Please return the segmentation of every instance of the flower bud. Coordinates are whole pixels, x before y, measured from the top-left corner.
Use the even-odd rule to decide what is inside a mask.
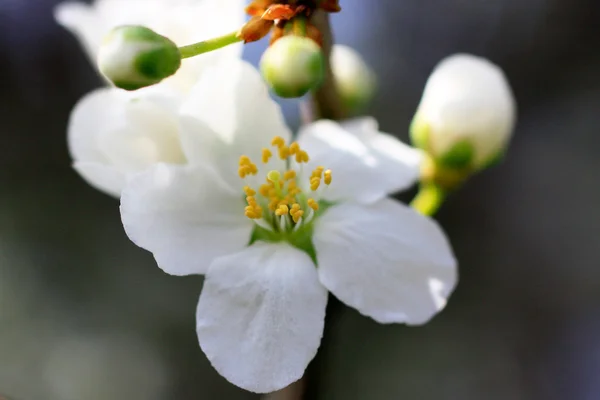
[[[177,45],[170,40],[143,26],[121,26],[114,29],[106,36],[98,54],[98,65],[102,74],[116,86],[126,90],[135,90],[155,84],[172,75],[178,70],[181,64],[181,56]]]
[[[291,35],[282,37],[270,46],[264,53],[260,62],[260,67],[264,78],[273,91],[278,95],[285,98],[301,97],[310,90],[315,89],[322,83],[324,75],[324,57],[320,47],[310,38]]]
[[[414,145],[423,149],[430,154],[436,164],[443,168],[458,170],[481,170],[502,157],[509,142],[514,127],[516,110],[515,101],[510,87],[501,69],[486,59],[466,54],[457,54],[442,60],[436,67],[428,80],[419,106],[411,126],[411,138]]]
[[[335,45],[332,50],[331,59],[331,65],[337,89],[341,99],[344,104],[349,111],[359,111],[367,105],[371,101],[375,91],[376,85],[376,79],[375,75],[371,69],[365,62],[358,52],[347,46],[339,45]]]

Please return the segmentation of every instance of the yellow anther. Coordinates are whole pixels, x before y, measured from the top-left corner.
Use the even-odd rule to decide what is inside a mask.
[[[269,210],[271,211],[275,211],[279,205],[279,199],[275,198],[276,199],[271,199],[268,205]]]
[[[332,171],[330,170],[326,170],[324,173],[324,183],[329,186],[332,180]]]
[[[247,203],[251,206],[256,206],[256,200],[254,196],[247,196],[246,199]]]
[[[296,176],[296,171],[294,170],[289,170],[284,173],[284,179],[289,181],[290,180],[294,179]]]
[[[317,166],[313,172],[312,171],[311,177],[316,177],[321,178],[325,167],[319,166],[318,167]]]
[[[244,186],[243,191],[244,189],[244,193],[248,196],[252,196],[256,195],[256,191],[255,191],[251,188],[248,186]]]
[[[296,162],[299,163],[306,163],[309,161],[309,157],[307,152],[303,150],[299,150],[295,155]]]
[[[270,190],[274,189],[271,184],[262,184],[259,188],[259,192],[262,196],[267,197],[269,196]]]
[[[282,137],[278,136],[275,136],[272,140],[271,145],[274,146],[280,147],[285,145],[285,141]]]
[[[282,146],[280,146],[278,151],[280,159],[284,160],[288,158],[290,156],[290,152],[289,147],[288,147],[284,145]]]
[[[266,162],[267,164],[272,156],[272,152],[267,148],[263,148],[262,153],[262,162],[266,164]]]
[[[300,147],[298,143],[296,142],[294,142],[290,144],[289,149],[290,154],[293,155],[297,154],[300,150]]]
[[[272,170],[268,172],[267,177],[269,181],[275,183],[280,181],[281,177],[281,175],[279,171],[276,170]]]
[[[251,164],[251,161],[249,157],[244,155],[242,155],[241,157],[240,155],[239,164],[240,166],[247,165]]]
[[[312,191],[316,191],[319,187],[321,182],[321,179],[318,177],[314,177],[310,179],[310,186]]]
[[[277,216],[281,216],[286,215],[288,214],[289,210],[288,206],[284,204],[280,204],[276,210],[275,213]]]
[[[317,201],[316,202],[313,198],[309,198],[307,201],[309,207],[316,211],[319,209],[319,205]]]
[[[300,204],[296,203],[294,203],[291,208],[291,209],[290,213],[294,212],[298,210],[300,210]]]
[[[294,223],[298,223],[299,219],[303,216],[304,212],[303,210],[297,210],[292,216],[292,220],[293,218]]]
[[[251,162],[248,166],[252,175],[256,175],[258,173],[258,169],[256,165],[252,163]]]

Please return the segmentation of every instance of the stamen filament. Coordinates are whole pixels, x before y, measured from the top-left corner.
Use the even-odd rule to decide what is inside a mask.
[[[228,34],[192,44],[178,48],[182,59],[193,57],[198,55],[219,49],[238,42],[242,41],[242,38],[238,37],[239,31],[235,31]]]

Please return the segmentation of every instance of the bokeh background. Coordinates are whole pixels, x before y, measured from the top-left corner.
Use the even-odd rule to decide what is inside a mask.
[[[333,19],[337,42],[353,45],[366,57],[381,79],[380,91],[370,111],[385,129],[407,140],[407,128],[428,75],[438,59],[455,52],[468,52],[488,57],[506,70],[519,103],[519,121],[509,154],[504,163],[475,177],[446,203],[437,217],[449,235],[460,264],[461,281],[446,310],[425,327],[382,326],[333,301],[321,350],[308,371],[308,399],[552,400],[557,399],[592,400],[600,398],[600,99],[600,1],[591,0],[341,0],[344,11]],[[117,201],[90,188],[71,168],[65,138],[68,113],[81,96],[101,84],[74,37],[53,22],[52,10],[59,0],[0,0],[0,393],[18,400],[144,400],[253,399],[257,397],[231,386],[213,370],[199,348],[194,329],[194,314],[202,277],[169,277],[156,267],[151,256],[128,241],[120,223]],[[256,63],[265,44],[247,45],[245,56]],[[294,103],[285,104],[291,124],[298,122]]]

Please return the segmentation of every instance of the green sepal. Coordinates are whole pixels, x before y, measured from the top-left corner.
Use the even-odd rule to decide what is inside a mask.
[[[452,148],[436,160],[439,164],[446,168],[459,169],[464,169],[468,168],[472,165],[475,155],[475,150],[473,146],[469,141],[464,140],[456,143],[452,146]]]

